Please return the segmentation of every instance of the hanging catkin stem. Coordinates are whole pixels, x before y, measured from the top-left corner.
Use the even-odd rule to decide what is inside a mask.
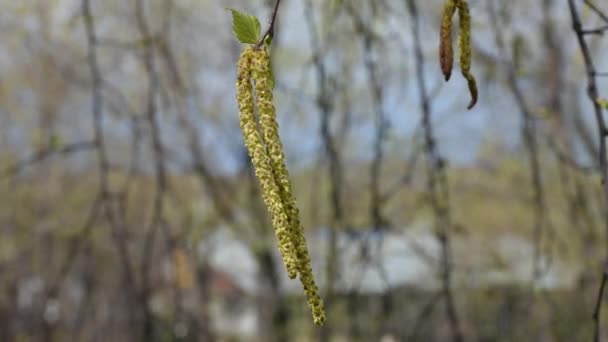
[[[297,274],[297,262],[292,241],[289,222],[271,166],[271,162],[262,139],[258,131],[254,111],[255,105],[251,80],[251,68],[255,50],[251,47],[247,47],[241,56],[238,62],[237,97],[239,110],[240,124],[244,140],[258,179],[261,185],[263,200],[271,215],[273,225],[279,246],[289,277],[293,279]]]
[[[446,82],[450,79],[453,66],[453,58],[452,35],[452,21],[456,8],[454,1],[448,0],[445,3],[442,18],[440,33],[440,45],[439,49],[440,57],[440,65]]]
[[[478,92],[475,78],[474,77],[471,72],[472,47],[471,38],[471,18],[468,4],[466,0],[458,0],[457,5],[460,24],[459,41],[460,69],[463,76],[467,81],[469,90],[471,95],[471,100],[467,108],[470,109],[476,104],[478,96]]]
[[[263,199],[271,215],[279,246],[289,277],[293,279],[299,274],[315,323],[321,326],[325,320],[324,308],[314,278],[303,230],[285,162],[285,158],[278,131],[275,108],[273,102],[273,84],[269,53],[265,47],[255,48],[247,47],[240,57],[238,64],[237,95],[240,117],[240,125],[247,148],[262,188]],[[256,122],[255,113],[256,104],[258,110],[260,133]],[[252,84],[252,80],[255,84],[255,98]]]
[[[273,103],[272,84],[272,76],[269,52],[263,48],[254,52],[253,63],[253,77],[257,99],[257,105],[260,121],[260,126],[263,133],[263,139],[270,157],[270,161],[283,203],[289,221],[291,240],[295,248],[294,252],[297,260],[297,269],[313,315],[314,323],[321,325],[325,319],[323,303],[319,295],[312,271],[311,264],[302,225],[299,219],[299,213],[292,190],[282,145],[279,135],[275,108]]]

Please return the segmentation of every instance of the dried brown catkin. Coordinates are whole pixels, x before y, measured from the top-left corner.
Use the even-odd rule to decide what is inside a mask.
[[[460,25],[459,30],[459,44],[460,66],[462,75],[467,81],[468,87],[471,97],[470,103],[467,108],[470,109],[476,104],[478,97],[478,91],[475,78],[471,72],[472,51],[471,34],[471,19],[469,7],[466,0],[459,0],[457,3]]]
[[[452,21],[456,8],[454,1],[450,0],[447,0],[444,5],[441,24],[440,35],[440,44],[439,48],[440,60],[440,64],[445,80],[448,81],[451,76],[453,66],[453,62],[452,31]]]

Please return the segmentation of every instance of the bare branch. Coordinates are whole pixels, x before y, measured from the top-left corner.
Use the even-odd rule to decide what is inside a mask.
[[[56,155],[60,155],[65,156],[84,151],[95,149],[95,143],[90,141],[85,141],[83,142],[78,142],[65,145],[58,148],[50,148],[39,151],[22,161],[10,166],[0,173],[0,179],[14,177],[20,173],[26,168],[45,161],[50,158]]]
[[[416,0],[407,0],[407,6],[413,22],[412,27],[412,34],[414,41],[414,50],[418,88],[422,113],[422,122],[424,131],[425,151],[427,162],[427,189],[429,201],[434,213],[436,235],[441,248],[441,272],[442,294],[445,300],[445,310],[450,324],[452,341],[457,342],[464,341],[464,336],[460,324],[460,320],[456,308],[452,286],[453,263],[451,249],[451,232],[452,228],[448,179],[445,162],[437,146],[432,119],[432,110],[425,77],[424,59],[418,9]]]
[[[260,48],[265,42],[267,38],[272,40],[274,36],[275,30],[275,25],[279,8],[281,1],[282,0],[277,0],[274,7],[272,12],[270,21],[269,26],[267,30],[261,37],[260,41],[256,44],[256,48]]]
[[[581,21],[577,6],[574,0],[568,0],[573,29],[576,35],[584,60],[588,79],[587,84],[587,92],[589,99],[592,103],[595,113],[599,143],[599,171],[601,175],[604,199],[604,219],[606,227],[606,237],[608,240],[608,198],[608,161],[606,153],[606,139],[608,135],[608,131],[600,104],[598,103],[599,95],[596,78],[596,71],[590,49],[585,38],[585,33],[582,27]],[[600,336],[600,327],[601,305],[603,301],[604,289],[607,284],[608,273],[605,269],[602,273],[602,280],[599,288],[595,311],[593,315],[594,325],[594,340],[599,342]],[[605,20],[608,21],[608,18],[589,1],[584,2]]]

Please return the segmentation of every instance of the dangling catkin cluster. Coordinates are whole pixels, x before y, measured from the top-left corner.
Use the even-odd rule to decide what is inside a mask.
[[[270,213],[282,256],[290,278],[296,278],[296,262],[290,235],[288,220],[274,176],[270,161],[264,143],[258,130],[255,118],[255,104],[251,82],[252,70],[251,65],[255,54],[253,48],[247,47],[240,57],[238,64],[237,96],[240,118],[240,125],[246,146],[248,150],[262,189],[263,199]]]
[[[256,48],[249,46],[243,52],[238,63],[237,95],[240,117],[240,125],[246,145],[262,189],[263,199],[270,213],[281,253],[290,279],[299,276],[305,292],[316,324],[322,325],[325,319],[323,302],[319,295],[312,271],[311,264],[303,231],[285,162],[285,158],[278,131],[275,108],[273,102],[273,84],[269,53],[266,48]],[[256,122],[255,112],[256,104],[260,123]],[[255,86],[255,93],[252,85],[252,81]]]
[[[459,29],[458,42],[460,65],[462,75],[466,79],[471,96],[471,100],[467,108],[470,109],[476,104],[478,97],[478,91],[475,78],[471,72],[472,49],[471,36],[471,19],[469,7],[466,0],[447,0],[444,5],[444,9],[442,19],[440,33],[440,65],[446,81],[450,79],[453,63],[452,32],[452,19],[456,11],[458,11],[459,21]]]

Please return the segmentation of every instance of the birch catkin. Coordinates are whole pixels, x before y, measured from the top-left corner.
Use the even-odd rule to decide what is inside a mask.
[[[471,36],[471,19],[469,7],[466,0],[459,0],[457,5],[460,24],[459,33],[459,44],[460,66],[463,77],[467,80],[468,86],[471,96],[471,100],[467,108],[470,109],[476,104],[478,95],[476,81],[471,72],[472,49]]]
[[[458,12],[459,22],[458,45],[460,66],[462,75],[466,79],[471,98],[470,102],[467,108],[469,109],[473,108],[477,101],[478,97],[478,91],[475,78],[471,71],[472,52],[471,33],[471,19],[469,7],[466,0],[446,0],[444,7],[441,21],[439,54],[440,60],[440,66],[446,82],[450,79],[453,66],[454,54],[452,44],[452,33],[453,29],[452,24],[453,17],[456,11]]]
[[[446,82],[450,79],[453,66],[453,58],[452,35],[452,21],[456,8],[454,1],[448,0],[445,3],[442,17],[440,33],[440,45],[439,49],[440,57],[440,65]]]
[[[255,49],[248,46],[239,59],[239,71],[237,85],[237,96],[241,120],[241,129],[264,193],[264,200],[271,214],[279,243],[279,249],[283,256],[290,279],[299,275],[312,312],[314,322],[319,325],[323,324],[325,320],[324,307],[315,282],[310,259],[299,214],[288,173],[276,118],[276,110],[273,103],[273,84],[270,57],[266,47]],[[256,124],[254,111],[257,104],[259,124]],[[251,83],[255,83],[255,99]],[[262,134],[258,130],[258,125]]]
[[[252,71],[252,61],[255,54],[253,47],[247,47],[238,61],[237,96],[240,124],[246,147],[251,158],[255,173],[261,185],[263,201],[269,210],[283,260],[290,278],[295,278],[297,274],[297,264],[290,232],[289,222],[271,166],[270,159],[267,154],[265,145],[257,128],[254,111],[255,105],[251,81]]]

